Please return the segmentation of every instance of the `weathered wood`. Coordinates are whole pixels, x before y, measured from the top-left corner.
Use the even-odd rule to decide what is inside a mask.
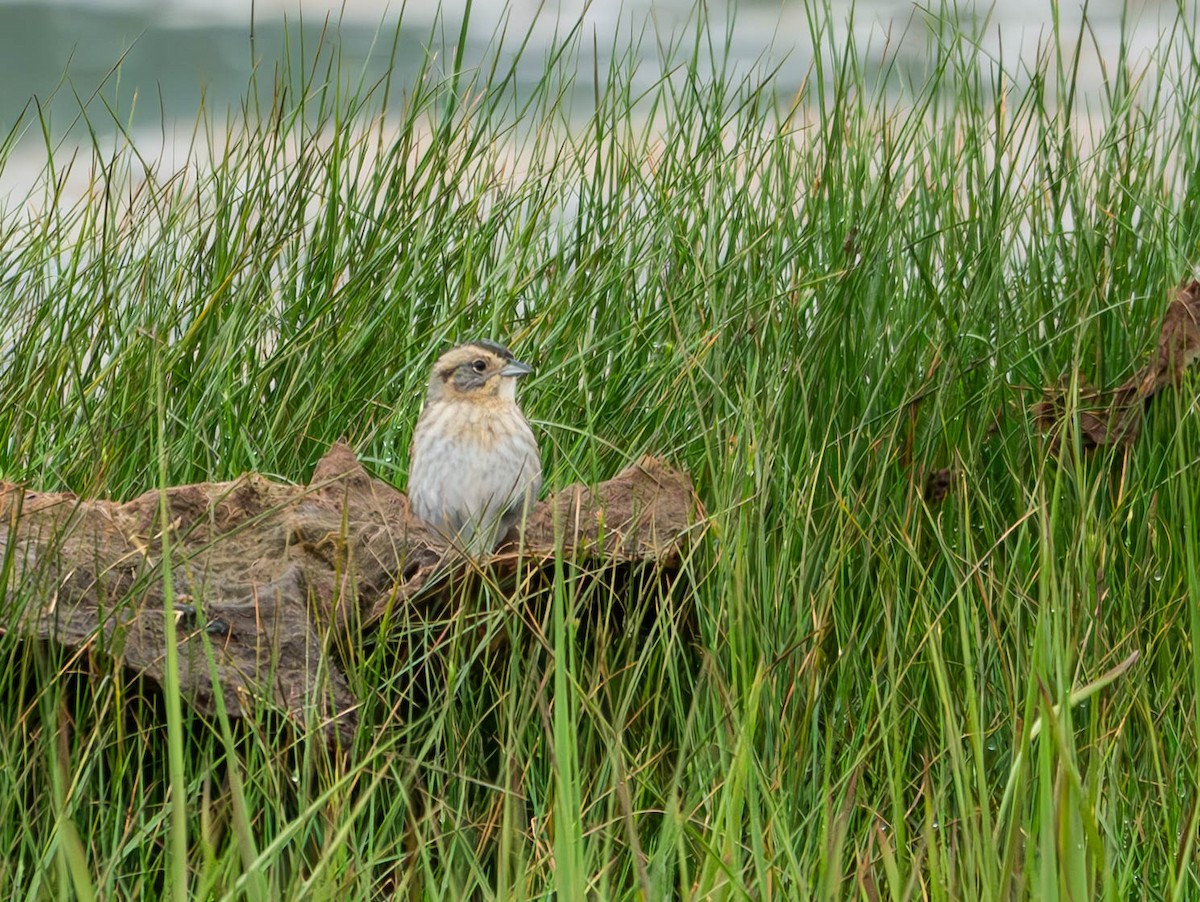
[[[339,442],[320,461],[308,486],[283,485],[251,473],[231,482],[190,485],[149,492],[124,503],[81,499],[66,493],[40,493],[10,484],[0,484],[0,560],[7,575],[0,624],[72,647],[91,646],[161,684],[165,659],[164,534],[161,506],[165,493],[168,548],[184,695],[199,709],[210,713],[219,690],[231,715],[245,715],[258,700],[267,699],[300,716],[310,704],[329,725],[353,727],[357,703],[341,670],[325,653],[329,628],[340,619],[355,617],[359,628],[374,626],[386,610],[412,601],[436,572],[470,565],[448,549],[411,513],[404,494],[366,473],[350,448]],[[701,510],[687,475],[649,457],[593,489],[571,485],[532,510],[522,542],[503,546],[486,564],[506,571],[521,561],[538,565],[559,553],[605,565],[640,561],[675,567],[689,530],[701,520]],[[205,649],[205,637],[212,652],[215,681]]]

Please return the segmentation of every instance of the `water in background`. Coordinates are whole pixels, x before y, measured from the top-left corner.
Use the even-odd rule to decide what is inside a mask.
[[[24,136],[0,176],[0,196],[34,177],[45,163],[42,123],[63,147],[89,138],[79,115],[82,106],[95,127],[112,132],[114,116],[136,135],[159,132],[162,145],[188,138],[201,105],[218,120],[244,100],[255,58],[268,86],[285,55],[309,57],[320,41],[337,48],[343,73],[362,73],[367,83],[382,75],[396,37],[399,84],[418,71],[427,52],[449,60],[463,20],[465,0],[224,0],[0,0],[0,139],[18,126]],[[467,32],[466,65],[480,62],[505,28],[508,46],[515,47],[527,31],[532,36],[517,71],[519,80],[537,81],[556,37],[580,21],[586,55],[570,113],[586,115],[594,64],[601,73],[617,48],[638,45],[638,79],[648,84],[660,76],[659,36],[687,33],[697,11],[693,0],[475,0]],[[976,52],[994,58],[1002,51],[1009,72],[1018,56],[1028,60],[1051,42],[1053,8],[1059,7],[1060,33],[1073,43],[1082,15],[1082,4],[1037,0],[1009,0],[997,5],[969,2],[919,5],[905,0],[832,0],[816,18],[829,22],[837,45],[852,33],[866,67],[887,53],[897,58],[894,72],[919,80],[928,61],[936,8],[979,38]],[[707,0],[713,37],[727,40],[735,75],[778,69],[774,81],[782,95],[797,89],[809,71],[813,57],[810,13],[803,0]],[[1123,33],[1133,63],[1147,58],[1178,11],[1174,0],[1090,0],[1080,85],[1084,92],[1101,85],[1103,67],[1117,58]],[[1182,0],[1188,20],[1195,21],[1197,0]],[[403,7],[403,28],[395,31]]]

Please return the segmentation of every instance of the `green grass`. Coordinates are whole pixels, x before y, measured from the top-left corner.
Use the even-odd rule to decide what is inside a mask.
[[[505,340],[539,369],[522,394],[541,441],[548,486],[601,480],[645,452],[688,466],[712,521],[673,585],[590,579],[562,561],[536,598],[483,585],[433,623],[403,614],[341,655],[365,708],[346,755],[327,755],[318,732],[265,711],[246,725],[203,721],[90,652],[81,656],[0,634],[0,887],[15,898],[367,898],[395,891],[427,898],[1187,899],[1200,897],[1195,836],[1200,825],[1200,475],[1196,377],[1153,402],[1142,434],[1130,449],[1051,455],[1026,409],[1062,373],[1114,386],[1146,361],[1170,290],[1200,257],[1200,70],[1193,24],[1181,18],[1149,68],[1123,54],[1090,92],[1072,74],[1089,36],[1061,33],[1036,60],[987,63],[968,36],[934,22],[922,73],[834,37],[827,12],[813,12],[817,59],[799,96],[777,97],[769,76],[735,77],[704,29],[662,52],[677,63],[649,89],[622,54],[597,75],[587,35],[570,35],[535,86],[518,88],[511,54],[457,75],[446,62],[413,84],[360,83],[328,46],[287,62],[273,96],[265,69],[238,115],[200,115],[189,166],[160,171],[128,145],[111,154],[113,123],[98,100],[87,108],[94,143],[69,165],[89,186],[80,200],[59,192],[63,155],[0,227],[0,475],[44,488],[110,498],[255,470],[302,483],[329,442],[346,435],[373,472],[403,487],[409,438],[430,362],[446,342],[482,335]],[[925,473],[953,466],[952,493],[936,508],[921,500]]]

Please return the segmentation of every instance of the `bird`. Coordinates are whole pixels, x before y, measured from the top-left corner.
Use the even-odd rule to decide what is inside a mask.
[[[507,347],[489,340],[476,340],[447,351],[435,361],[429,380],[425,402],[413,431],[407,493],[413,512],[451,545],[474,557],[492,552],[514,524],[521,520],[535,501],[542,481],[539,447],[532,430],[516,399],[517,380],[534,372],[530,366],[516,359]]]

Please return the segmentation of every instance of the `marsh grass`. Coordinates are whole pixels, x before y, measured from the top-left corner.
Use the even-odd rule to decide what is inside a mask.
[[[15,896],[100,898],[606,898],[1196,898],[1200,696],[1200,487],[1195,377],[1155,402],[1133,447],[1084,455],[1073,437],[1052,457],[1025,409],[1060,374],[1113,386],[1145,361],[1170,290],[1200,255],[1200,71],[1193,25],[1182,14],[1152,62],[1119,57],[1093,92],[1079,90],[1073,73],[1090,35],[1054,33],[1037,59],[988,61],[955,25],[930,25],[928,66],[916,75],[891,55],[834,38],[828,11],[813,8],[814,66],[798,97],[777,96],[769,73],[738,77],[708,28],[661,50],[675,64],[647,89],[629,54],[592,67],[585,35],[567,34],[534,87],[517,83],[519,35],[475,71],[432,62],[413,84],[368,83],[340,69],[334,39],[285,62],[273,90],[265,66],[231,119],[202,110],[185,166],[156,169],[96,100],[85,111],[93,145],[66,163],[61,152],[0,227],[0,472],[8,480],[109,498],[254,470],[301,482],[329,443],[346,435],[372,470],[400,486],[428,364],[446,342],[479,335],[505,339],[540,370],[522,396],[541,439],[548,486],[601,480],[646,451],[688,466],[711,519],[675,581],[590,578],[565,561],[513,593],[482,580],[438,613],[403,612],[337,652],[363,704],[360,729],[340,755],[327,752],[321,729],[264,711],[245,722],[200,717],[117,669],[95,647],[76,655],[3,633],[0,656],[0,885]],[[934,507],[921,498],[926,473],[951,467],[950,495]],[[87,188],[72,198],[67,167]],[[30,601],[10,588],[6,611]]]

